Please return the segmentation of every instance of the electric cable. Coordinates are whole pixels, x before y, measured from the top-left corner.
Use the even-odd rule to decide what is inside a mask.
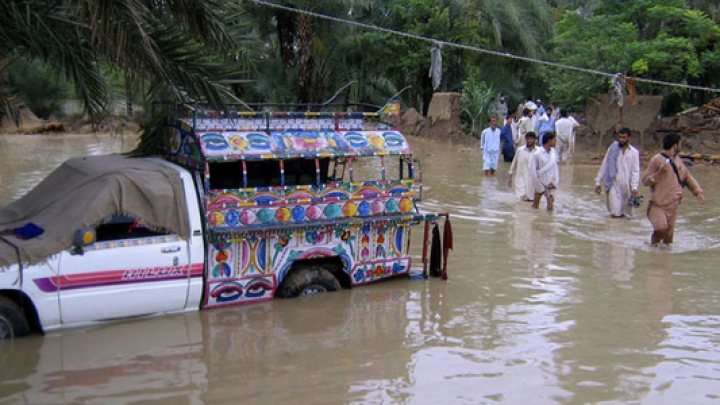
[[[296,8],[263,0],[249,0],[255,3],[269,7],[346,24],[356,26],[365,29],[378,31],[409,38],[428,42],[442,46],[447,46],[512,59],[564,69],[572,70],[585,73],[610,77],[614,76],[618,73],[611,73],[593,69],[564,64],[521,55],[474,46],[451,42],[378,26],[301,9]],[[681,88],[692,90],[720,93],[720,88],[716,88],[638,77],[633,76],[636,82],[640,82],[657,85]]]

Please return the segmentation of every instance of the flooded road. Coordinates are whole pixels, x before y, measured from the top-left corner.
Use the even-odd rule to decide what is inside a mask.
[[[690,168],[706,191],[707,203],[702,207],[687,193],[681,208],[673,247],[656,249],[646,245],[651,229],[641,208],[634,219],[609,219],[602,198],[593,192],[597,165],[562,166],[555,213],[531,209],[528,203],[516,203],[508,187],[505,162],[496,178],[483,178],[479,152],[459,152],[457,147],[415,140],[412,145],[423,163],[425,185],[423,209],[450,212],[455,236],[448,281],[399,279],[321,296],[136,320],[0,342],[0,404],[113,403],[206,404],[246,403],[389,404],[583,404],[587,403],[700,404],[720,402],[720,280],[716,258],[720,249],[720,169],[704,166]],[[65,159],[76,155],[105,153],[130,149],[128,139],[84,136],[0,136],[0,205],[19,197]]]

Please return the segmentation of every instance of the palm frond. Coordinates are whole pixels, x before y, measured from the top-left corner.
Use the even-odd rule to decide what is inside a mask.
[[[43,60],[59,72],[74,85],[77,94],[91,119],[102,116],[109,106],[111,97],[105,76],[108,69],[120,72],[125,79],[131,81],[128,88],[143,88],[148,84],[148,95],[164,94],[181,99],[191,99],[208,103],[215,108],[224,108],[228,100],[234,100],[230,85],[242,75],[237,63],[226,63],[238,55],[250,37],[250,32],[236,3],[217,0],[121,0],[72,0],[48,2],[39,0],[7,0],[0,3],[0,12],[5,17],[0,27],[0,59],[12,58],[13,52],[22,52],[23,57]]]
[[[72,81],[86,110],[91,117],[100,115],[106,110],[108,103],[106,83],[98,68],[98,51],[82,34],[84,26],[76,20],[72,19],[66,8],[52,2],[28,1],[15,1],[0,2],[0,14],[5,17],[0,32],[0,42],[13,45],[14,53],[4,52],[0,57],[12,58],[20,53],[27,59],[37,58],[46,62],[66,78]]]

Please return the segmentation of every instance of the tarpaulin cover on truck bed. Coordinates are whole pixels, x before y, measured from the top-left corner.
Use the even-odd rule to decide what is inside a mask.
[[[72,246],[75,232],[82,227],[95,226],[104,219],[117,214],[126,214],[145,221],[149,225],[178,235],[187,240],[190,234],[186,201],[179,173],[159,160],[150,158],[135,158],[119,155],[102,155],[73,158],[64,163],[27,194],[18,200],[0,209],[0,232],[4,233],[2,237],[18,247],[24,264],[40,262],[50,256]],[[16,263],[18,259],[16,249],[6,242],[0,241],[0,268]],[[8,231],[23,228],[29,224],[37,225],[44,232],[35,238],[23,239]]]

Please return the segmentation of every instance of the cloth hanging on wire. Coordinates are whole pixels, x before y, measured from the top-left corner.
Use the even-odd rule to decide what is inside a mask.
[[[637,102],[637,93],[635,85],[635,79],[631,77],[627,78],[627,85],[628,91],[630,95],[631,104],[636,106]]]
[[[431,64],[428,77],[430,77],[432,85],[434,91],[438,89],[441,83],[442,73],[442,61],[441,44],[436,43],[431,46],[430,50],[431,56]]]
[[[613,76],[610,92],[611,92],[610,106],[611,104],[616,103],[618,107],[623,107],[624,103],[624,96],[626,81],[625,77],[623,73],[618,73]]]

